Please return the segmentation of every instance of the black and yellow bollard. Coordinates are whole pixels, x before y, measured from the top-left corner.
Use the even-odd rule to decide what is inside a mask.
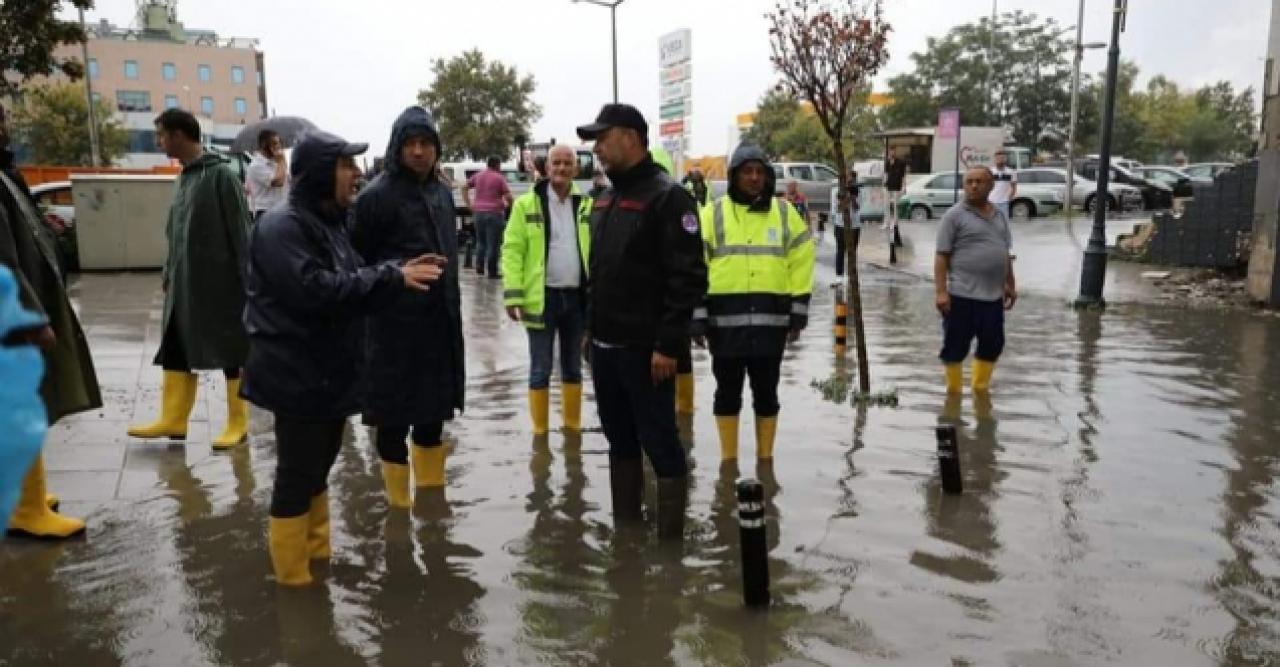
[[[845,355],[847,350],[847,330],[848,306],[845,297],[844,288],[842,284],[836,288],[835,302],[834,306],[835,318],[833,328],[835,354],[841,356]]]
[[[944,492],[953,495],[961,494],[963,490],[956,427],[950,423],[936,426],[937,454],[942,485]]]
[[[737,484],[737,491],[740,532],[740,545],[742,569],[744,603],[749,607],[767,606],[770,601],[768,564],[767,559],[767,531],[765,519],[764,490],[763,485],[755,479],[742,479]]]

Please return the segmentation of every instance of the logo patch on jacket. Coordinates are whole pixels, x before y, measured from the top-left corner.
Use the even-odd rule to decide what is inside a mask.
[[[688,212],[683,215],[681,219],[681,225],[685,231],[691,234],[696,234],[699,230],[699,219],[697,215],[691,212]]]
[[[778,243],[778,230],[775,228],[768,228],[767,233],[768,243],[773,244]]]

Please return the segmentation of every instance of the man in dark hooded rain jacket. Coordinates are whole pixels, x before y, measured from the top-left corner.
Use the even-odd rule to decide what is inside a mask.
[[[594,123],[576,128],[581,139],[595,141],[594,152],[606,168],[612,187],[593,203],[587,324],[596,400],[602,425],[610,446],[610,477],[614,519],[620,523],[640,519],[643,490],[643,455],[647,455],[658,478],[658,534],[664,540],[681,540],[687,492],[687,463],[677,430],[675,412],[675,379],[678,356],[688,348],[692,312],[706,291],[706,267],[702,256],[698,217],[692,197],[655,162],[648,148],[648,126],[641,113],[629,104],[607,104]]]
[[[385,172],[367,186],[357,199],[352,239],[361,256],[368,262],[401,261],[427,253],[447,258],[440,287],[424,293],[402,294],[393,306],[369,317],[368,402],[365,421],[377,426],[376,446],[380,456],[388,501],[394,507],[408,507],[411,503],[409,491],[410,458],[416,488],[443,487],[445,449],[442,445],[443,423],[463,409],[465,374],[457,258],[456,215],[450,189],[436,173],[442,145],[430,113],[419,105],[408,108],[395,120],[385,158]],[[412,448],[405,442],[412,429]]]
[[[807,222],[785,199],[775,197],[775,173],[762,148],[747,144],[735,149],[728,168],[728,193],[702,208],[701,229],[707,257],[709,284],[705,305],[695,310],[694,332],[700,341],[702,333],[709,342],[717,386],[713,408],[721,441],[722,460],[735,460],[738,455],[738,426],[744,380],[749,377],[752,390],[758,461],[771,461],[780,407],[777,392],[785,344],[796,339],[806,325],[813,278],[815,250]]]
[[[244,278],[247,234],[250,218],[242,184],[231,170],[228,159],[202,149],[200,127],[194,115],[176,107],[160,114],[155,120],[157,139],[168,156],[182,162],[166,228],[169,250],[162,276],[165,290],[162,343],[153,363],[164,368],[161,413],[154,423],[129,427],[130,437],[185,439],[198,385],[196,370],[223,370],[227,384],[228,421],[225,430],[211,443],[214,449],[232,448],[247,439],[248,407],[239,397],[240,374],[249,346],[242,322],[245,301]]]
[[[351,144],[337,136],[318,131],[306,135],[293,150],[292,185],[286,204],[268,210],[253,228],[247,277],[248,298],[244,321],[250,341],[243,394],[249,401],[274,413],[277,444],[277,466],[269,519],[269,549],[278,584],[303,585],[310,583],[309,560],[330,557],[327,477],[339,450],[346,418],[360,410],[358,374],[363,354],[363,316],[409,293],[419,293],[440,276],[440,257],[418,257],[408,262],[388,261],[363,267],[350,242],[344,222],[361,174],[353,158],[368,149],[366,144]]]
[[[8,151],[8,134],[2,110],[0,113],[0,264],[11,269],[18,286],[18,295],[23,307],[41,316],[48,325],[25,330],[22,342],[38,345],[43,351],[45,371],[40,387],[48,422],[52,424],[64,416],[93,409],[102,405],[99,387],[86,339],[67,295],[56,253],[47,236],[41,232],[41,218],[23,183],[7,175],[13,170],[13,154]],[[83,533],[85,526],[81,520],[61,515],[50,508],[57,502],[47,494],[42,459],[38,458],[25,473],[18,503],[11,517],[0,516],[0,520],[7,520],[10,533],[43,538],[64,538]]]

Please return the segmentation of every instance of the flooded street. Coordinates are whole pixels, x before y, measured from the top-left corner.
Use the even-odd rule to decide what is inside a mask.
[[[784,362],[777,453],[772,466],[757,467],[751,427],[744,426],[742,463],[721,466],[711,406],[710,358],[697,351],[697,413],[685,429],[691,440],[692,488],[683,549],[660,549],[653,532],[613,530],[605,443],[587,382],[584,435],[533,438],[526,410],[527,344],[523,328],[504,319],[500,283],[463,275],[469,379],[467,413],[446,426],[448,485],[443,492],[418,495],[411,513],[388,511],[369,430],[354,420],[331,478],[334,559],[313,588],[279,591],[270,576],[265,527],[275,458],[270,415],[255,410],[249,444],[226,454],[208,451],[208,423],[222,424],[221,378],[206,374],[189,445],[128,441],[124,424],[153,410],[161,373],[149,363],[159,341],[158,274],[87,275],[75,287],[108,405],[53,427],[48,450],[51,489],[88,520],[88,538],[54,545],[8,539],[0,545],[0,665],[467,665],[565,664],[1280,665],[1280,319],[1255,313],[1126,305],[1079,316],[1055,297],[1026,294],[1009,319],[1007,351],[996,371],[991,402],[945,399],[937,358],[941,330],[930,285],[910,276],[867,269],[863,287],[874,390],[898,389],[899,406],[859,408],[826,401],[810,384],[838,373],[831,342],[830,241],[821,250],[811,326]],[[766,488],[773,604],[765,613],[742,607],[734,481],[757,476]],[[936,470],[934,426],[958,423],[965,492],[944,496]]]

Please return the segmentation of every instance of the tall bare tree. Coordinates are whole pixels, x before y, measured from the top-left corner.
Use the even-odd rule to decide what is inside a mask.
[[[787,92],[812,104],[814,115],[832,144],[832,159],[839,173],[839,187],[846,192],[851,186],[844,146],[846,125],[856,111],[859,92],[867,88],[874,76],[888,60],[887,40],[891,27],[883,18],[883,0],[778,0],[774,10],[765,15],[770,27],[771,63],[782,79],[781,86]],[[854,323],[860,389],[863,396],[870,393],[870,380],[857,260],[857,251],[860,231],[853,228],[851,198],[847,198],[840,215],[848,222],[845,226],[850,310]]]

